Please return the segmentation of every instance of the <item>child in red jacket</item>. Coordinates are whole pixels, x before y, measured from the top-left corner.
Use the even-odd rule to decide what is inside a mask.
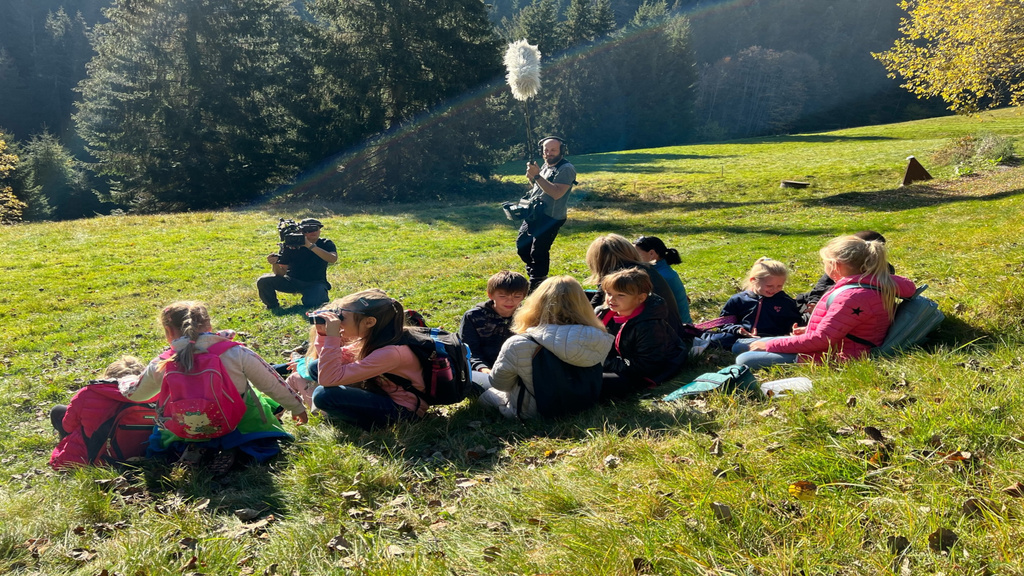
[[[910,298],[916,290],[914,283],[906,278],[890,274],[887,253],[884,242],[866,241],[855,236],[842,236],[832,240],[819,251],[825,273],[836,282],[835,286],[823,295],[820,303],[815,308],[806,329],[794,326],[791,336],[759,339],[749,344],[749,351],[739,355],[735,361],[753,369],[775,364],[835,360],[843,361],[863,357],[875,346],[882,344],[894,316],[898,298]],[[861,284],[865,287],[843,288],[851,284]]]

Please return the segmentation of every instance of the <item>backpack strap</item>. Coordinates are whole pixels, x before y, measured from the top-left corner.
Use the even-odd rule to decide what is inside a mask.
[[[419,407],[421,403],[430,405],[425,392],[416,389],[410,380],[398,375],[391,373],[380,374],[390,382],[413,394],[417,400],[417,406],[414,412],[418,411]],[[413,348],[414,344],[410,344],[408,338],[408,332],[404,332],[397,345],[404,345],[409,347],[417,361],[420,365],[421,371],[424,375],[424,386],[428,385],[427,373],[431,368],[424,369],[422,363]],[[444,352],[443,344],[436,338],[438,328],[432,328],[430,332],[431,337],[435,344],[435,347],[442,355]],[[369,391],[374,392],[373,390],[366,389]]]
[[[827,310],[832,303],[836,295],[840,292],[850,288],[865,288],[881,292],[881,289],[873,285],[858,283],[852,283],[840,287],[832,291],[825,303],[825,309]],[[879,347],[879,345],[863,338],[850,334],[846,334],[845,337],[853,342],[873,348]]]
[[[244,346],[241,343],[229,340],[224,340],[207,347],[206,352],[219,356],[226,352],[229,349],[239,346]]]
[[[520,390],[518,395],[516,413],[517,418],[522,422],[522,408],[527,393],[529,393],[520,376]],[[538,345],[532,354],[531,359],[536,357],[540,353],[542,345],[533,336],[524,334],[524,338]],[[535,394],[531,393],[529,394],[535,398]]]

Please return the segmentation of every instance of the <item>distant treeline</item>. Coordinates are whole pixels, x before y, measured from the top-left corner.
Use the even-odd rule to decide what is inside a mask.
[[[0,31],[0,136],[17,162],[0,176],[23,206],[25,219],[71,218],[117,208],[143,211],[209,208],[254,201],[276,191],[297,196],[382,201],[445,197],[485,185],[493,164],[530,155],[536,137],[550,133],[566,137],[575,153],[634,148],[906,120],[943,113],[943,104],[916,101],[896,85],[869,53],[887,49],[896,37],[901,12],[893,0],[769,0],[738,2],[662,2],[617,0],[415,0],[4,0]],[[526,136],[523,105],[511,99],[502,82],[501,56],[506,42],[521,37],[539,45],[544,57],[543,88],[529,107],[534,133]],[[316,166],[317,177],[295,181]]]

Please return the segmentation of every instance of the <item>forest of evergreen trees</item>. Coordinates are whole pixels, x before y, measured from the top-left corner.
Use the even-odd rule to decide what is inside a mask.
[[[913,100],[869,55],[892,45],[902,13],[894,0],[747,0],[740,2],[625,0],[381,0],[0,0],[0,139],[11,168],[0,173],[0,216],[2,220],[75,218],[118,209],[143,211],[199,209],[256,201],[316,167],[330,175],[293,190],[292,194],[365,201],[388,201],[453,195],[487,180],[491,165],[524,155],[523,110],[502,85],[501,56],[508,41],[527,37],[544,55],[543,89],[531,106],[535,136],[552,133],[564,136],[579,153],[836,128],[941,115],[943,104]]]

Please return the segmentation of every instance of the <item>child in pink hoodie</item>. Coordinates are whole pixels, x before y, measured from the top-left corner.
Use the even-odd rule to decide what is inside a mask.
[[[344,422],[367,429],[402,420],[422,418],[429,406],[418,393],[425,390],[421,364],[408,345],[401,344],[404,333],[405,314],[402,305],[380,290],[372,289],[355,293],[334,301],[309,314],[314,323],[311,329],[311,350],[306,360],[316,359],[315,382],[305,378],[297,371],[288,377],[287,383],[302,396],[305,402],[322,411],[332,420]],[[394,376],[408,381],[414,392],[396,383]]]
[[[794,326],[792,335],[781,337],[759,339],[749,344],[749,351],[739,355],[735,361],[753,369],[778,364],[801,362],[843,361],[863,357],[875,346],[880,345],[884,340],[894,316],[898,298],[910,298],[916,290],[914,283],[908,279],[890,274],[885,243],[877,241],[866,241],[855,236],[842,236],[832,240],[819,251],[825,273],[837,283],[825,294],[815,308],[806,328]],[[843,288],[851,284],[863,286]]]

